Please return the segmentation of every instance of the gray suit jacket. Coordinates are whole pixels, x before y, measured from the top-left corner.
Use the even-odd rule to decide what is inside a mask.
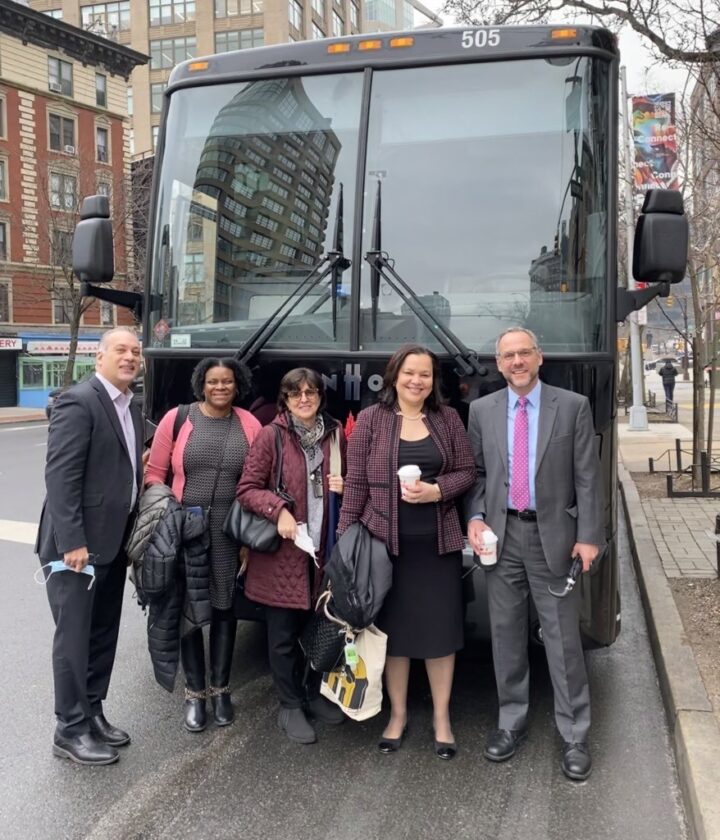
[[[35,550],[44,561],[61,558],[66,551],[85,546],[98,557],[92,560],[97,565],[110,564],[119,553],[131,511],[132,483],[142,486],[142,421],[139,408],[133,404],[131,410],[136,438],[136,457],[137,469],[134,475],[123,432],[112,401],[102,383],[94,375],[90,380],[72,387],[62,394],[54,404],[49,428],[45,476],[47,494],[42,510]]]
[[[572,548],[576,541],[604,546],[604,503],[598,454],[589,402],[584,396],[542,383],[536,461],[535,486],[538,527],[543,551],[549,567],[557,576],[567,574],[570,565]],[[507,419],[508,392],[506,388],[472,402],[470,407],[468,430],[475,457],[477,474],[475,485],[466,495],[466,511],[468,519],[475,514],[482,514],[499,539],[497,556],[501,554],[507,518],[508,472]]]

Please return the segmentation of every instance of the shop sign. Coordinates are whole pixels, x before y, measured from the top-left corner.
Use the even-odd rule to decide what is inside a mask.
[[[27,354],[38,355],[50,354],[55,355],[68,355],[70,344],[70,340],[47,340],[45,341],[27,341]],[[98,349],[99,341],[78,341],[76,351],[78,355],[94,355]]]
[[[13,350],[17,351],[22,350],[22,339],[18,338],[0,337],[0,351],[7,350]]]

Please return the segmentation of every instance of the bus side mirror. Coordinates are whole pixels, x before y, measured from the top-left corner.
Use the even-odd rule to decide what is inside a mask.
[[[686,272],[689,234],[687,218],[684,214],[683,198],[679,191],[666,189],[656,189],[647,191],[635,232],[632,270],[634,279],[641,282],[662,283],[677,283],[682,281]]]
[[[75,230],[72,249],[73,269],[80,282],[91,283],[111,283],[114,275],[114,254],[112,225],[108,197],[100,194],[84,198],[80,210],[80,219]]]

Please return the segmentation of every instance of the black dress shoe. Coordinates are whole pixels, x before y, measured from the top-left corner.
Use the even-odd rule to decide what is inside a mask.
[[[437,756],[444,760],[450,760],[454,758],[457,752],[457,747],[455,742],[441,742],[434,739],[434,749]]]
[[[130,743],[130,735],[126,732],[110,724],[102,713],[90,718],[90,725],[91,731],[95,736],[99,740],[114,747],[124,746]]]
[[[400,736],[396,738],[391,738],[382,736],[377,746],[379,751],[384,754],[390,754],[399,750],[403,740],[408,730],[408,725],[406,723]]]
[[[526,730],[517,730],[497,729],[487,737],[484,753],[484,755],[489,761],[500,762],[510,759],[515,754],[517,747],[527,736]]]
[[[592,769],[592,761],[587,743],[579,743],[565,742],[563,752],[563,756],[561,766],[564,774],[570,779],[576,781],[582,781],[588,778]]]
[[[106,765],[118,761],[119,755],[115,748],[97,739],[92,733],[88,732],[77,736],[65,737],[57,734],[54,736],[53,751],[54,755],[65,758],[82,765]]]

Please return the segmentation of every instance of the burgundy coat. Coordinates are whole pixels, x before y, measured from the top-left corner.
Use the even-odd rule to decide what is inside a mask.
[[[338,532],[343,533],[350,525],[359,520],[378,538],[385,542],[391,555],[399,554],[398,511],[400,488],[397,476],[401,420],[393,409],[377,404],[360,412],[348,443],[347,472]],[[426,421],[431,436],[442,456],[442,467],[436,481],[442,493],[442,500],[436,506],[439,555],[463,549],[464,541],[455,501],[473,485],[475,480],[475,463],[467,433],[457,412],[449,407],[442,405],[438,411],[426,410]]]
[[[321,569],[315,569],[313,593],[310,589],[310,560],[307,554],[296,547],[293,542],[283,539],[277,551],[273,555],[250,550],[246,574],[245,591],[250,599],[266,605],[294,609],[309,609],[319,591],[325,559],[325,542],[329,492],[327,477],[330,465],[330,440],[337,427],[340,431],[340,448],[344,473],[346,441],[340,424],[325,414],[325,434],[322,440],[323,460],[323,500],[324,512],[321,544],[317,560]],[[307,463],[296,434],[288,427],[288,414],[284,411],[259,432],[246,458],[237,493],[238,500],[246,508],[276,523],[286,502],[269,489],[274,483],[276,454],[274,425],[280,426],[283,445],[283,463],[282,476],[285,489],[294,501],[291,511],[297,522],[307,522]]]

